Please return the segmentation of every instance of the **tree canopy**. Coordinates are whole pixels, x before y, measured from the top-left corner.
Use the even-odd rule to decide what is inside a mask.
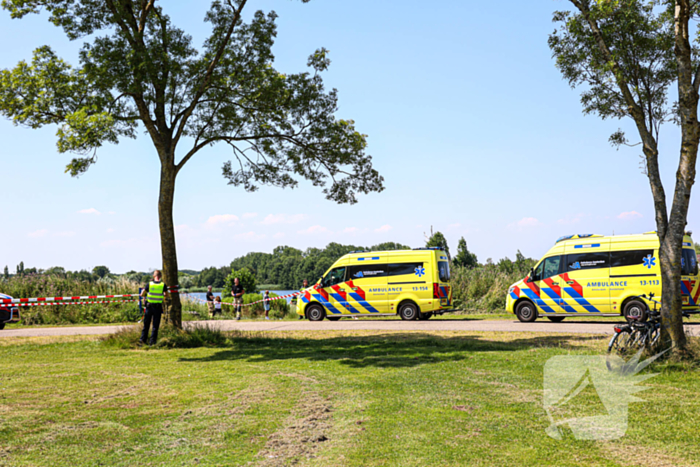
[[[19,125],[34,128],[57,124],[57,146],[59,153],[76,153],[65,169],[74,177],[84,173],[96,160],[97,150],[106,143],[116,144],[123,138],[134,138],[144,129],[161,163],[158,209],[164,279],[168,285],[178,285],[177,256],[172,212],[176,177],[193,155],[217,142],[231,149],[231,160],[223,162],[222,173],[228,183],[254,192],[261,185],[296,187],[302,178],[322,188],[327,199],[341,203],[356,203],[357,195],[383,190],[383,179],[372,166],[365,135],[356,130],[353,120],[336,118],[338,92],[325,89],[321,74],[330,64],[328,49],[320,48],[312,52],[307,60],[308,71],[288,75],[275,69],[272,48],[277,33],[276,12],[256,11],[249,22],[244,22],[241,15],[249,0],[213,0],[203,20],[211,25],[211,33],[198,50],[186,30],[173,24],[162,3],[155,0],[2,0],[2,7],[15,18],[42,13],[71,40],[84,40],[76,66],[58,57],[48,44],[35,49],[32,59],[0,72],[0,113]],[[181,326],[180,301],[176,293],[170,306],[173,324]]]
[[[585,114],[595,114],[603,118],[631,118],[638,135],[630,140],[622,130],[616,130],[609,141],[616,146],[640,144],[644,156],[645,168],[654,201],[656,226],[660,242],[660,259],[662,278],[662,329],[666,340],[682,351],[686,345],[681,312],[681,252],[692,186],[694,182],[700,131],[697,112],[700,83],[700,37],[694,23],[700,16],[699,4],[685,0],[668,1],[652,0],[618,0],[614,1],[570,0],[574,11],[556,11],[552,17],[558,28],[549,36],[549,44],[559,69],[571,86],[581,88],[581,103]],[[659,169],[659,139],[661,126],[667,122],[678,124],[681,130],[680,153],[673,200],[669,209]],[[669,90],[674,84],[679,94],[676,102],[669,98]]]

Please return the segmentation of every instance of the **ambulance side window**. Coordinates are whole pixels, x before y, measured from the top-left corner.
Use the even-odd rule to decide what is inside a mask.
[[[650,255],[654,257],[654,250],[650,249],[643,250],[615,251],[610,253],[610,267],[633,266],[640,266],[644,264],[644,258]]]
[[[543,274],[542,279],[545,279],[556,275],[560,273],[560,268],[562,256],[554,256],[545,259],[543,263],[544,263],[544,270]]]
[[[534,281],[538,281],[542,279],[542,275],[543,271],[544,261],[541,261],[534,269],[534,271],[532,275],[531,274],[530,282]]]
[[[364,278],[385,277],[387,274],[387,264],[371,264],[369,265],[359,265],[349,266],[347,276],[349,280],[354,280]]]
[[[322,279],[321,285],[323,288],[332,286],[344,282],[345,270],[347,269],[344,267],[340,267],[332,270]]]
[[[609,264],[609,258],[610,256],[608,252],[586,252],[588,253],[574,254],[567,255],[567,271],[575,271],[585,269],[591,269],[608,268]]]

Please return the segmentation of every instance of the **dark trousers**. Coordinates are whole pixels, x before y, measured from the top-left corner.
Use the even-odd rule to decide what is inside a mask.
[[[162,316],[162,303],[147,303],[144,318],[144,326],[140,340],[143,343],[147,343],[149,329],[152,321],[152,331],[149,345],[155,345]]]

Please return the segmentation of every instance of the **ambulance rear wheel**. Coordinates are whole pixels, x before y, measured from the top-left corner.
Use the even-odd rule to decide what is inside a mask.
[[[647,309],[646,305],[642,302],[638,300],[629,300],[625,305],[623,311],[623,315],[628,322],[645,322],[647,319]]]
[[[306,309],[307,318],[311,321],[322,321],[325,317],[325,310],[319,305],[312,305]]]
[[[549,316],[546,318],[553,322],[557,323],[562,322],[565,318],[566,317],[561,317]]]
[[[398,312],[402,320],[408,320],[408,321],[417,319],[420,313],[418,309],[417,305],[411,302],[406,302],[401,305]]]
[[[537,311],[535,305],[531,302],[527,300],[519,302],[516,308],[516,315],[520,322],[534,322],[537,318]]]
[[[0,322],[0,330],[4,329],[5,325],[5,323],[4,322]]]

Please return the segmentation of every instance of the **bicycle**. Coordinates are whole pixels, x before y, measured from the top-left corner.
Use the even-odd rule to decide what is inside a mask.
[[[654,294],[650,292],[649,297],[643,295],[636,297],[650,301],[654,303],[654,309],[648,311],[648,318],[646,322],[639,322],[640,317],[630,317],[631,321],[628,325],[614,327],[615,332],[609,343],[608,350],[610,354],[613,350],[618,354],[625,354],[645,349],[653,348],[657,344],[660,337],[661,321],[661,314],[657,309],[660,303],[653,299]]]

